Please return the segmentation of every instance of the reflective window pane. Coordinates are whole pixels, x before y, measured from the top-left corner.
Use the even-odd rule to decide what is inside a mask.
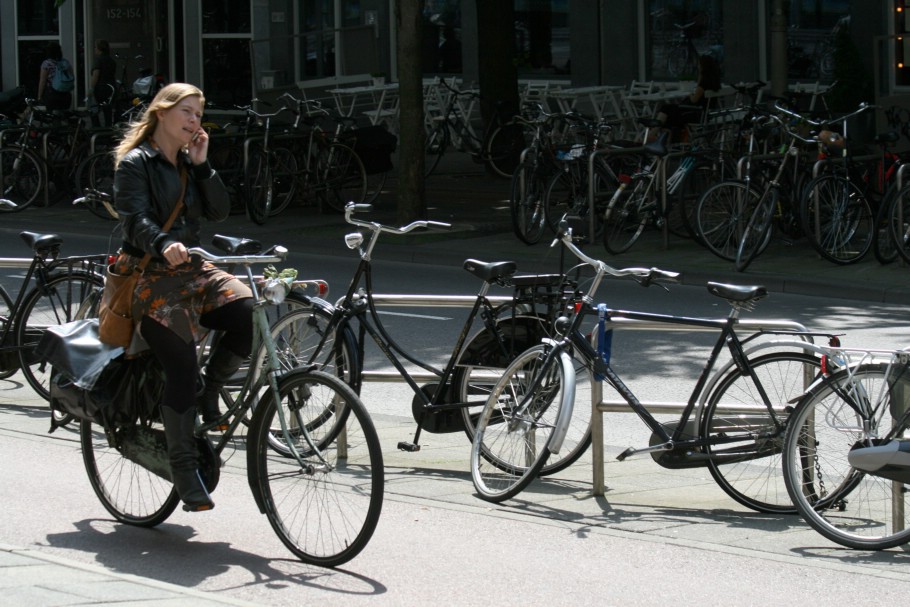
[[[649,36],[651,47],[649,73],[653,80],[694,80],[697,76],[698,55],[709,54],[723,64],[722,3],[718,0],[650,0]]]
[[[251,33],[251,4],[247,1],[224,2],[223,0],[202,0],[202,34],[221,33]]]
[[[248,39],[203,39],[203,75],[206,100],[222,105],[246,105],[250,102],[252,77],[250,66],[250,44]]]
[[[59,35],[58,9],[54,5],[54,0],[17,0],[17,23],[19,36],[50,35]]]

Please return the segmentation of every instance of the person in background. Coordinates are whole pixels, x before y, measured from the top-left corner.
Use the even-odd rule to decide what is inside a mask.
[[[110,127],[113,123],[113,107],[112,102],[114,93],[116,89],[116,62],[110,55],[110,47],[107,40],[101,39],[95,41],[94,50],[95,57],[92,66],[88,89],[89,105],[94,105],[99,108],[99,112],[92,115],[93,126],[101,126],[101,116],[104,120],[103,126]]]
[[[194,435],[197,407],[201,407],[204,421],[218,421],[221,416],[218,406],[219,391],[252,350],[252,292],[233,275],[189,255],[187,248],[200,245],[200,220],[224,221],[230,213],[230,199],[224,184],[207,159],[209,136],[200,125],[204,104],[203,91],[188,83],[172,83],[159,90],[140,120],[130,128],[115,151],[114,202],[121,219],[123,242],[114,268],[117,273],[130,274],[147,252],[152,258],[136,285],[132,308],[133,318],[139,319],[139,334],[164,369],[166,380],[160,408],[174,484],[187,512],[209,510],[215,506],[198,471],[198,452]],[[224,332],[206,364],[204,393],[197,398],[198,370],[196,344],[208,329]],[[166,233],[163,228],[183,193],[184,205],[172,227]]]
[[[40,71],[37,98],[43,101],[48,111],[68,110],[72,104],[72,93],[68,91],[57,91],[51,85],[57,67],[57,63],[63,59],[62,48],[58,42],[52,41],[46,45],[46,57],[40,67]]]
[[[719,63],[710,55],[699,55],[698,62],[698,76],[694,90],[678,104],[666,104],[660,108],[657,117],[671,133],[673,141],[685,140],[684,133],[688,123],[699,122],[704,113],[711,105],[712,100],[705,94],[709,91],[719,91],[721,87],[721,72]]]

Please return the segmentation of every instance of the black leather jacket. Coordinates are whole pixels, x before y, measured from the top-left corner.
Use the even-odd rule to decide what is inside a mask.
[[[121,159],[114,177],[114,203],[122,221],[123,249],[128,253],[141,256],[145,251],[160,259],[162,250],[171,242],[181,242],[188,247],[200,245],[200,217],[215,221],[221,221],[229,217],[230,201],[228,193],[220,178],[207,162],[192,167],[185,155],[180,154],[180,162],[186,162],[188,170],[187,186],[183,210],[167,234],[162,229],[179,197],[181,188],[179,170],[146,142],[129,152]]]

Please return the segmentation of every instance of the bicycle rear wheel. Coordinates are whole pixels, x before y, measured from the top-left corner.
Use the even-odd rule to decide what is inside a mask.
[[[783,470],[787,488],[794,503],[805,521],[829,540],[851,548],[878,550],[894,547],[910,542],[910,496],[903,483],[860,471],[851,464],[848,456],[856,448],[887,443],[886,437],[901,441],[910,437],[904,412],[906,395],[910,393],[910,382],[906,366],[894,364],[889,377],[886,365],[873,363],[852,368],[848,371],[840,371],[820,382],[801,400],[792,414],[784,445]]]
[[[113,154],[109,151],[104,151],[93,154],[84,159],[77,169],[76,180],[77,188],[76,192],[80,195],[88,188],[109,194],[113,194],[114,162]],[[84,200],[85,205],[91,213],[100,218],[111,221],[118,220],[106,208],[97,197],[87,196]]]
[[[739,369],[735,368],[722,378],[708,399],[703,412],[700,433],[706,442],[705,451],[708,469],[720,488],[740,504],[758,512],[793,513],[795,508],[786,489],[782,472],[781,455],[790,402],[801,394],[816,376],[821,363],[817,357],[801,352],[773,352],[748,361],[775,410],[775,418],[769,413],[755,383]]]
[[[878,262],[883,265],[891,264],[899,258],[898,248],[893,235],[893,231],[890,224],[892,220],[893,208],[898,198],[898,193],[895,188],[890,188],[880,204],[875,221],[875,232],[872,247],[874,255]]]
[[[11,201],[16,204],[15,209],[0,205],[0,212],[13,212],[22,211],[37,200],[45,185],[46,169],[44,162],[30,150],[16,145],[11,145],[0,149],[0,197]]]
[[[83,303],[103,289],[103,280],[99,275],[82,271],[73,271],[72,273],[58,272],[51,275],[44,285],[40,285],[31,290],[23,301],[16,330],[16,340],[20,348],[19,352],[21,369],[29,385],[44,399],[49,399],[50,366],[35,355],[34,349],[47,327],[65,324],[79,318],[79,314],[84,311]]]
[[[147,432],[148,437],[159,436],[161,449],[166,449],[163,440],[163,429],[133,427],[116,429],[113,433],[118,443],[116,447],[111,445],[104,428],[87,420],[82,420],[80,430],[80,440],[84,464],[92,488],[106,510],[117,520],[127,524],[145,527],[154,527],[165,521],[173,512],[179,503],[179,497],[171,482],[126,457],[119,444],[123,432]]]
[[[574,406],[574,367],[568,354],[564,352],[546,363],[548,346],[540,345],[525,351],[512,362],[494,386],[478,420],[471,452],[471,470],[473,483],[480,497],[486,501],[500,502],[515,496],[536,478],[550,455],[550,440],[558,430],[557,421],[563,408]]]
[[[296,458],[278,455],[269,447],[270,439],[284,436],[281,430],[280,415],[271,391],[265,394],[257,407],[250,425],[248,452],[248,467],[251,485],[259,507],[267,516],[274,531],[289,550],[304,562],[333,568],[352,559],[367,545],[377,525],[382,506],[384,476],[382,454],[378,435],[363,404],[351,388],[338,379],[325,373],[298,369],[282,376],[279,382],[281,408],[287,415],[288,433],[305,464],[300,464]],[[312,444],[306,441],[302,428],[307,428]],[[332,412],[332,419],[326,419],[326,412]]]

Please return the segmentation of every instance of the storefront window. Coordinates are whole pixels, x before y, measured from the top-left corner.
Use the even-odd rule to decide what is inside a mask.
[[[830,84],[833,78],[836,35],[840,28],[849,28],[851,4],[851,0],[791,0],[789,4],[788,23],[788,79],[793,80],[812,80]]]
[[[249,2],[225,2],[221,0],[202,0],[202,34],[221,33],[251,33],[251,11]]]
[[[18,35],[23,36],[59,35],[58,10],[55,6],[54,0],[17,0],[17,19]]]
[[[654,80],[694,80],[697,76],[698,55],[711,55],[723,66],[722,0],[650,0],[649,8],[650,74]]]
[[[203,58],[203,75],[206,98],[214,103],[227,106],[248,104],[252,94],[251,86],[252,78],[250,63],[250,40],[252,35],[251,2],[223,2],[219,0],[202,0]]]
[[[516,64],[520,75],[528,75],[540,73],[551,74],[570,74],[568,8],[569,0],[515,0],[515,10]]]

